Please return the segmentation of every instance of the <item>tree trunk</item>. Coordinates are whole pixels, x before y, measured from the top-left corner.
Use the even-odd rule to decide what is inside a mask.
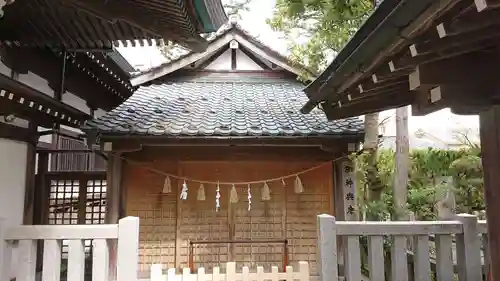
[[[367,174],[368,200],[370,202],[377,201],[381,199],[381,195],[383,188],[383,186],[378,176],[377,163],[378,135],[379,117],[378,113],[366,114],[364,123],[365,127],[365,135],[363,149],[367,154],[367,166],[366,170]]]
[[[395,220],[407,220],[407,193],[409,166],[410,165],[409,160],[408,115],[408,107],[396,108],[396,142],[395,165],[394,177],[393,194],[394,206],[395,210],[394,217]]]

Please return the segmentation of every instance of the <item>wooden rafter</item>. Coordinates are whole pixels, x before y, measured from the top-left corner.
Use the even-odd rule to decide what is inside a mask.
[[[83,124],[84,121],[90,118],[90,116],[72,107],[54,99],[53,98],[30,87],[12,79],[0,73],[0,100],[3,105],[11,105],[2,109],[3,113],[14,114],[34,114],[46,119],[52,123],[56,122],[73,127],[78,127]],[[9,108],[13,108],[15,112],[4,112],[9,110]],[[20,109],[22,112],[16,112],[15,109]]]
[[[134,26],[139,27],[161,38],[170,38],[178,41],[196,52],[205,51],[207,43],[202,37],[198,35],[186,12],[179,8],[178,13],[170,15],[173,17],[168,21],[162,21],[157,17],[158,13],[151,13],[147,16],[138,12],[129,5],[125,5],[122,3],[112,1],[106,2],[91,0],[86,1],[76,0],[63,0],[68,4],[84,10],[97,17],[103,19],[110,19],[113,21],[124,21]],[[184,26],[188,28],[179,28]]]
[[[229,49],[229,45],[227,43],[226,47],[220,49],[212,55],[204,60],[195,67],[198,69],[203,69],[209,65],[221,55]]]
[[[105,59],[102,55],[96,55],[84,53],[73,53],[71,54],[66,54],[66,69],[69,74],[65,78],[65,89],[90,103],[96,108],[101,108],[105,110],[109,110],[120,104],[133,94],[135,89],[131,86],[123,72],[119,70],[117,65],[110,59]],[[60,91],[60,82],[61,62],[64,53],[46,49],[42,50],[36,49],[13,47],[2,47],[2,61],[9,67],[20,73],[25,73],[32,72],[46,80],[51,88],[56,91]]]
[[[352,110],[357,116],[361,113],[357,110],[363,106],[372,109],[362,110],[366,112],[381,109],[375,107],[374,99],[386,99],[386,92],[390,91],[406,80],[408,88],[415,107],[414,113],[421,114],[430,112],[427,108],[434,110],[457,105],[464,100],[458,99],[451,99],[449,95],[452,87],[446,80],[429,83],[429,79],[444,79],[442,74],[449,73],[448,78],[452,78],[463,84],[461,93],[465,90],[472,90],[464,81],[475,79],[474,74],[484,73],[485,61],[493,62],[491,55],[500,45],[500,9],[494,6],[484,10],[484,18],[477,12],[472,3],[461,1],[455,7],[447,10],[458,14],[452,15],[445,13],[434,21],[434,25],[428,25],[426,31],[421,32],[418,36],[407,41],[407,48],[402,48],[368,71],[364,70],[362,76],[354,83],[345,88],[340,87],[337,93],[325,99],[327,103],[337,114],[330,113],[329,116],[346,117],[353,115],[347,113]],[[471,108],[468,110],[462,106],[456,110],[469,113],[479,109],[483,101],[469,102]],[[477,60],[467,63],[466,59],[470,54],[474,55],[485,56],[486,60]],[[484,90],[494,91],[495,85],[484,83]],[[431,101],[431,95],[437,96],[441,95],[442,99]],[[458,70],[464,70],[471,75],[462,74],[458,75]],[[319,91],[324,91],[328,84],[324,84]],[[430,71],[436,65],[440,66],[438,70]],[[482,75],[480,79],[484,80],[488,75]],[[474,68],[476,73],[470,73]],[[478,62],[484,63],[479,67]],[[341,112],[348,115],[339,115]],[[462,67],[466,65],[472,67]]]
[[[380,100],[377,96],[373,96],[367,99],[372,105],[377,107],[381,111],[385,110],[392,109],[406,105],[412,103],[414,99],[414,95],[408,91],[395,91],[387,93],[386,91],[384,94],[385,100]],[[332,120],[344,118],[343,116],[348,115],[350,110],[355,110],[360,113],[360,115],[371,113],[370,109],[367,109],[364,104],[358,101],[359,102],[355,102],[347,107],[334,108],[326,106],[323,106],[323,109],[327,117]]]
[[[199,51],[203,50],[207,43],[199,34],[211,31],[218,28],[227,19],[221,5],[213,5],[208,13],[210,22],[206,26],[201,26],[190,1],[165,0],[161,1],[150,0],[114,1],[90,0],[40,0],[36,1],[12,1],[3,8],[4,13],[0,25],[0,44],[22,46],[63,48],[68,51],[111,51],[113,46],[120,42],[125,45],[144,45],[145,41],[149,45],[160,44],[163,39],[173,41]]]

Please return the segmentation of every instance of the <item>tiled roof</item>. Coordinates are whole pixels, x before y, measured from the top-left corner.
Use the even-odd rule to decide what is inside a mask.
[[[150,135],[173,136],[297,136],[356,135],[364,133],[361,119],[352,118],[328,122],[323,112],[318,109],[306,115],[300,113],[300,107],[308,100],[303,91],[303,85],[292,79],[288,79],[247,75],[247,74],[235,76],[206,76],[202,78],[185,77],[160,84],[153,84],[141,87],[124,103],[104,116],[88,122],[83,129],[97,128],[100,133],[106,135]]]

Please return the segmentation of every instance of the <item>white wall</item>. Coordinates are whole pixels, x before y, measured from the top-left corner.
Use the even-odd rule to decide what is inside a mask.
[[[231,49],[228,49],[205,68],[209,70],[231,70]],[[261,67],[251,59],[242,52],[241,50],[237,49],[236,56],[237,67],[236,70],[262,70],[262,67]]]
[[[18,225],[22,224],[24,207],[25,183],[26,178],[25,177],[28,146],[26,143],[4,139],[0,139],[0,217],[7,219],[9,223]]]

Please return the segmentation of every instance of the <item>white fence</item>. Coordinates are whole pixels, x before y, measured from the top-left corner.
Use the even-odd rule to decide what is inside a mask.
[[[456,262],[458,279],[462,281],[476,281],[483,280],[483,268],[489,268],[488,255],[487,251],[483,253],[485,267],[482,266],[481,255],[481,240],[486,241],[486,221],[480,221],[473,215],[462,214],[457,216],[457,221],[397,221],[385,222],[335,221],[335,217],[328,215],[318,215],[318,250],[320,281],[338,280],[339,273],[338,264],[344,264],[344,273],[346,280],[362,280],[361,265],[360,237],[364,236],[367,240],[368,253],[367,257],[368,269],[371,281],[385,281],[386,268],[384,252],[384,239],[389,238],[391,250],[390,280],[404,281],[411,280],[428,281],[432,280],[430,261],[430,252],[429,235],[435,235],[435,241],[436,281],[455,280],[454,263]],[[408,263],[407,240],[409,236],[413,239],[413,272],[408,272]],[[453,247],[453,238],[455,238],[455,247]],[[340,252],[340,241],[342,241],[342,248]],[[343,260],[338,254],[343,254]],[[482,247],[487,249],[487,244]]]
[[[176,268],[168,269],[166,276],[163,273],[163,267],[159,264],[152,265],[151,272],[150,281],[231,281],[265,281],[263,280],[277,281],[281,280],[292,281],[296,280],[301,281],[309,281],[309,266],[307,262],[303,261],[298,263],[298,270],[295,272],[292,266],[286,266],[286,272],[279,272],[278,267],[273,265],[270,272],[265,273],[263,267],[258,266],[256,272],[250,272],[248,267],[244,266],[241,273],[236,273],[236,264],[233,262],[226,263],[226,273],[220,273],[220,267],[214,267],[212,273],[206,273],[204,267],[198,268],[198,273],[191,273],[189,268],[184,268],[182,275],[176,275]]]
[[[18,281],[36,281],[36,275],[37,241],[43,240],[43,267],[40,280],[47,281],[59,281],[61,274],[61,264],[62,240],[68,240],[68,252],[67,281],[83,281],[85,272],[85,250],[83,240],[93,239],[92,264],[92,281],[105,281],[115,279],[122,281],[137,281],[139,237],[139,219],[135,217],[128,217],[120,220],[118,224],[96,225],[28,225],[9,227],[4,221],[0,221],[0,281],[8,281],[14,278]]]

